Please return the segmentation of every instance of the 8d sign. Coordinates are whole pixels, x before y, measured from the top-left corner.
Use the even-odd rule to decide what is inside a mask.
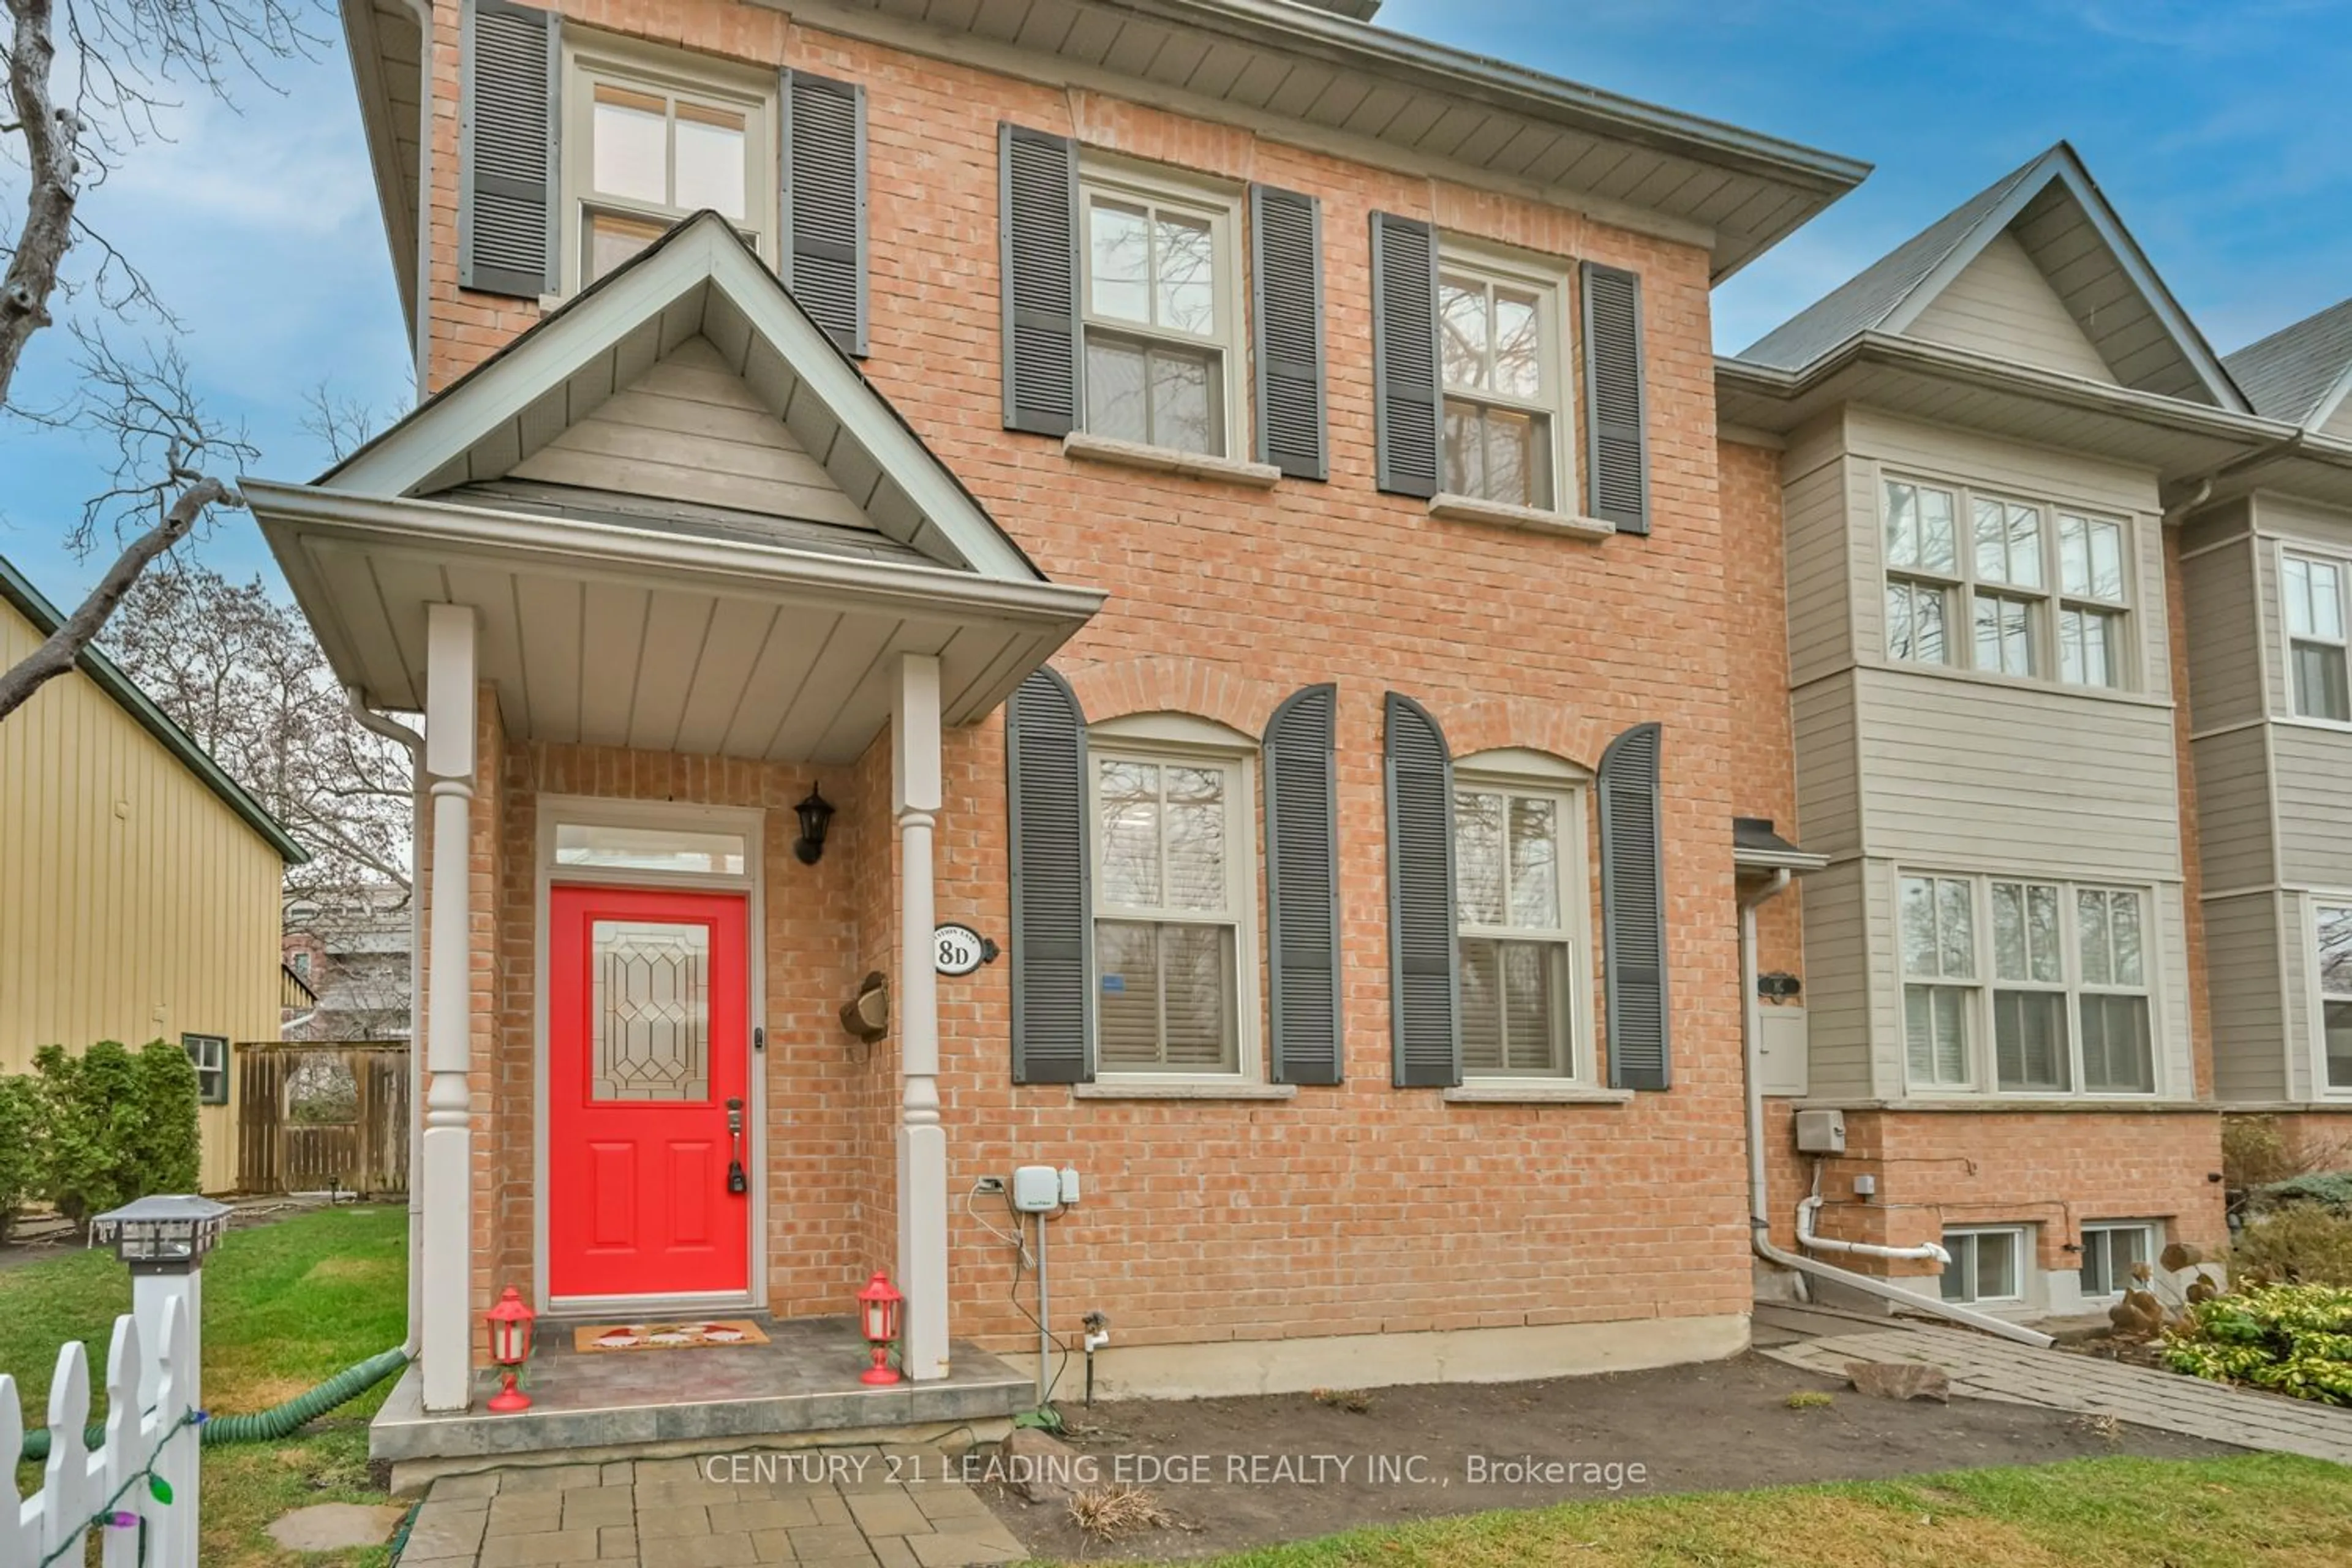
[[[960,923],[941,923],[934,928],[934,963],[937,973],[946,975],[966,975],[973,973],[984,963],[993,962],[1001,951],[993,941]]]

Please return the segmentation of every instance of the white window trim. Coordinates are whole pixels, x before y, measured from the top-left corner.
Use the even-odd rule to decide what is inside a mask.
[[[1594,969],[1597,959],[1591,939],[1591,904],[1596,873],[1588,837],[1592,781],[1589,773],[1550,754],[1522,748],[1504,748],[1473,754],[1455,762],[1454,783],[1457,791],[1486,789],[1550,799],[1560,807],[1560,842],[1565,860],[1559,877],[1563,924],[1554,931],[1532,936],[1532,940],[1560,940],[1568,943],[1571,1072],[1548,1075],[1464,1074],[1463,1089],[1477,1091],[1593,1089],[1602,1088],[1597,1074],[1599,1050],[1594,1027]],[[1515,928],[1477,926],[1460,921],[1456,936],[1528,941],[1530,932]]]
[[[2036,1265],[2030,1226],[1971,1225],[1944,1227],[1940,1239],[1948,1251],[1951,1239],[1966,1237],[1978,1239],[1979,1246],[1986,1237],[2007,1238],[2013,1249],[2013,1275],[2018,1293],[2005,1296],[1982,1296],[1972,1294],[1960,1298],[1957,1304],[1977,1307],[2014,1308],[2027,1305],[2032,1295],[2029,1273]],[[1967,1279],[1972,1291],[1974,1281],[1974,1268],[1969,1269]],[[1951,1267],[1960,1267],[1957,1256]],[[1937,1294],[1943,1299],[1939,1284]]]
[[[2139,696],[2147,692],[2137,515],[2071,501],[2032,498],[2005,489],[1889,467],[1878,471],[1873,527],[1880,587],[1880,661],[1890,669],[1935,671],[1988,681],[2098,697]],[[1886,547],[1890,487],[1897,484],[1948,492],[1953,499],[1955,571],[1950,574],[1893,563]],[[1975,570],[1974,510],[1978,500],[2031,508],[2038,513],[2042,586],[2036,588],[1981,580]],[[2067,594],[2063,588],[2059,520],[2065,515],[2118,527],[2125,593],[2119,601]],[[1887,588],[1898,581],[1944,588],[1947,595],[1946,659],[1935,662],[1896,657],[1887,642],[1885,606]],[[1979,595],[2031,604],[2032,657],[2042,673],[2020,676],[1977,663],[1974,607]],[[2076,683],[2062,679],[2059,618],[2067,608],[2113,613],[2121,622],[2113,684]]]
[[[2279,612],[2275,630],[2281,660],[2282,684],[2277,709],[2279,716],[2291,723],[2338,732],[2352,732],[2352,722],[2302,713],[2296,703],[2294,646],[2299,641],[2344,647],[2348,686],[2352,686],[2352,556],[2313,544],[2278,540],[2273,561],[2273,593]],[[2339,619],[2347,636],[2341,644],[2320,637],[2300,637],[2293,632],[2287,612],[2285,578],[2288,560],[2296,559],[2332,567],[2337,574]]]
[[[190,1054],[190,1061],[196,1071],[198,1083],[198,1100],[200,1107],[227,1105],[233,1097],[234,1086],[230,1077],[231,1041],[225,1035],[198,1032],[182,1032],[181,1042],[184,1053],[191,1046],[217,1048],[217,1065],[208,1067],[198,1054]],[[218,1099],[207,1098],[204,1092],[204,1079],[206,1072],[218,1072],[222,1090]]]
[[[774,74],[703,55],[566,27],[562,32],[559,110],[564,155],[559,160],[558,298],[569,298],[585,287],[585,210],[590,206],[667,226],[690,215],[687,211],[594,195],[587,184],[593,142],[593,90],[597,82],[685,95],[746,114],[747,225],[755,230],[757,253],[772,268],[778,264],[781,226],[781,141],[777,82]]]
[[[1243,238],[1243,193],[1219,183],[1186,178],[1175,171],[1083,149],[1078,165],[1078,292],[1081,378],[1077,428],[1084,435],[1127,447],[1248,465],[1255,447],[1249,379],[1249,338]],[[1118,318],[1098,316],[1094,312],[1089,207],[1095,195],[1174,208],[1210,222],[1215,260],[1213,284],[1216,332],[1208,336],[1179,332]],[[1223,452],[1205,455],[1107,437],[1087,428],[1084,373],[1087,333],[1095,330],[1195,352],[1215,350],[1221,364]],[[1084,456],[1101,449],[1087,447]]]
[[[1578,407],[1571,354],[1571,297],[1567,270],[1535,257],[1454,234],[1440,233],[1437,265],[1440,275],[1450,269],[1537,294],[1538,300],[1538,374],[1554,393],[1552,401],[1528,400],[1488,391],[1463,391],[1463,400],[1545,415],[1550,429],[1551,498],[1545,507],[1518,507],[1444,489],[1444,402],[1455,395],[1444,381],[1442,352],[1438,356],[1439,391],[1438,428],[1441,494],[1432,501],[1432,511],[1444,516],[1444,508],[1479,521],[1498,521],[1509,513],[1529,513],[1522,527],[1541,517],[1577,519],[1582,489],[1578,463],[1581,444],[1576,439]]]
[[[2352,889],[2340,892],[2310,891],[2304,896],[2304,925],[2306,970],[2306,999],[2307,1036],[2305,1046],[2314,1100],[2352,1101],[2352,1085],[2331,1086],[2327,1075],[2324,1007],[2329,1000],[2352,1001],[2352,996],[2328,993],[2323,984],[2320,957],[2320,911],[2325,908],[2352,908]]]
[[[1097,1064],[1092,1085],[1099,1089],[1159,1089],[1165,1098],[1181,1098],[1184,1088],[1215,1089],[1265,1081],[1259,979],[1261,965],[1256,877],[1255,745],[1247,737],[1213,721],[1175,712],[1151,712],[1098,722],[1088,726],[1087,757],[1087,850],[1090,878],[1099,889],[1101,870],[1099,763],[1106,758],[1184,765],[1217,764],[1228,770],[1227,868],[1229,907],[1235,911],[1236,1065],[1233,1070],[1214,1072],[1122,1069],[1102,1066],[1098,1037],[1087,1044]],[[1166,921],[1173,917],[1162,911],[1129,914],[1108,907],[1097,894],[1090,919]],[[1086,936],[1090,946],[1098,940],[1091,925]]]
[[[2166,1099],[2168,1076],[2159,900],[2153,886],[2007,871],[1967,872],[1901,864],[1893,869],[1891,943],[1895,974],[1895,1032],[1905,1095],[1913,1100],[1965,1098],[1994,1100],[2144,1103]],[[2071,1086],[2065,1090],[2000,1088],[1991,995],[1996,989],[2052,990],[2042,983],[2003,983],[1997,978],[1990,887],[1995,882],[2055,886],[2061,898],[2061,940]],[[1912,878],[1969,883],[1976,981],[1925,978],[1915,981],[1902,963],[1902,883]],[[2084,1085],[2083,1043],[2078,998],[2084,995],[2142,995],[2149,1007],[2150,1090],[2087,1089]],[[1969,1082],[1959,1084],[1914,1080],[1911,1072],[1903,992],[1912,983],[1965,989],[1964,1019],[1968,1033]],[[2140,900],[2142,985],[2088,985],[2083,978],[2077,893],[2085,891],[2133,893]]]
[[[1989,1079],[1996,1092],[2011,1095],[2062,1095],[2080,1090],[2080,1078],[2072,1058],[2076,1053],[2078,1030],[2069,1010],[2074,1006],[2067,958],[2067,931],[2073,913],[2066,884],[2047,879],[1989,875],[1984,883],[1986,920],[1992,925],[1986,945],[1992,960],[1986,997],[1992,1072]],[[2069,1043],[2068,1088],[2063,1089],[2022,1088],[2000,1089],[1998,1035],[1999,1010],[1996,994],[2003,991],[2059,996],[2065,1020]],[[2052,889],[2057,902],[2059,978],[2054,982],[2003,979],[2000,974],[1997,916],[1993,904],[1994,888],[2000,885],[2018,886],[2025,900],[2020,917],[2026,921],[2029,970],[2031,966],[2031,893],[2036,887]]]
[[[2084,1220],[2078,1227],[2083,1246],[2079,1257],[2086,1262],[2089,1255],[2088,1237],[2094,1233],[2138,1231],[2146,1237],[2146,1260],[2152,1268],[2157,1268],[2163,1245],[2163,1228],[2160,1221],[2131,1219]],[[2114,1289],[2099,1295],[2078,1289],[2081,1300],[2090,1303],[2116,1301],[2132,1287],[2127,1279]],[[2080,1279],[2079,1263],[2075,1278]]]

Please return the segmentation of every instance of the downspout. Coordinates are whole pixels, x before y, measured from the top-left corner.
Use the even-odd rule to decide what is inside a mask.
[[[403,1349],[412,1360],[415,1357],[421,1306],[422,1271],[413,1262],[421,1255],[423,1215],[417,1173],[421,1167],[424,1026],[422,879],[418,861],[425,806],[425,782],[422,761],[423,738],[419,732],[367,707],[359,687],[346,687],[347,707],[354,721],[372,732],[400,744],[410,752],[412,771],[409,1085],[410,1089],[408,1211],[409,1270],[407,1326]]]
[[[2044,1349],[2054,1342],[2052,1337],[1996,1317],[1914,1293],[1888,1280],[1858,1273],[1780,1249],[1769,1239],[1763,1133],[1762,1089],[1759,1060],[1761,1021],[1757,986],[1758,952],[1756,909],[1787,889],[1791,874],[1786,868],[1776,869],[1771,881],[1739,900],[1743,1051],[1749,1167],[1751,1243],[1758,1258],[1811,1279],[1819,1279],[1884,1299],[1908,1310],[1937,1315],[2008,1340]],[[1801,1233],[1806,1226],[1806,1211],[1801,1207]]]
[[[1824,1202],[1819,1194],[1821,1161],[1814,1161],[1811,1193],[1797,1205],[1796,1237],[1801,1247],[1807,1252],[1832,1252],[1904,1260],[1932,1260],[1937,1264],[1939,1272],[1952,1262],[1949,1253],[1937,1243],[1925,1243],[1911,1247],[1900,1247],[1849,1241],[1822,1237],[1813,1232],[1813,1222]]]

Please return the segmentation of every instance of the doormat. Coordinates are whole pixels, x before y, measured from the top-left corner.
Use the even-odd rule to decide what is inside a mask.
[[[732,1345],[763,1345],[770,1342],[764,1331],[745,1319],[580,1326],[574,1330],[574,1348],[581,1352],[655,1351]]]

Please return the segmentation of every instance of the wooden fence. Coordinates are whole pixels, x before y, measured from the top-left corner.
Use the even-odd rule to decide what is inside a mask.
[[[409,1047],[393,1043],[264,1042],[239,1044],[238,1187],[247,1193],[288,1193],[339,1190],[371,1195],[406,1192],[411,1117]]]
[[[12,1490],[0,1500],[0,1568],[35,1568],[40,1564],[84,1564],[87,1535],[99,1530],[102,1568],[194,1568],[198,1560],[199,1415],[187,1391],[200,1386],[184,1302],[174,1299],[165,1305],[160,1345],[147,1344],[132,1315],[118,1317],[106,1362],[107,1410],[102,1444],[93,1452],[85,1444],[92,1394],[89,1352],[79,1341],[62,1345],[49,1388],[47,1416],[50,1443],[38,1491],[19,1506]],[[0,1373],[0,1452],[13,1465],[22,1447],[25,1428],[14,1378]],[[148,1357],[160,1357],[160,1374],[148,1378],[152,1407],[142,1409],[142,1370]]]

